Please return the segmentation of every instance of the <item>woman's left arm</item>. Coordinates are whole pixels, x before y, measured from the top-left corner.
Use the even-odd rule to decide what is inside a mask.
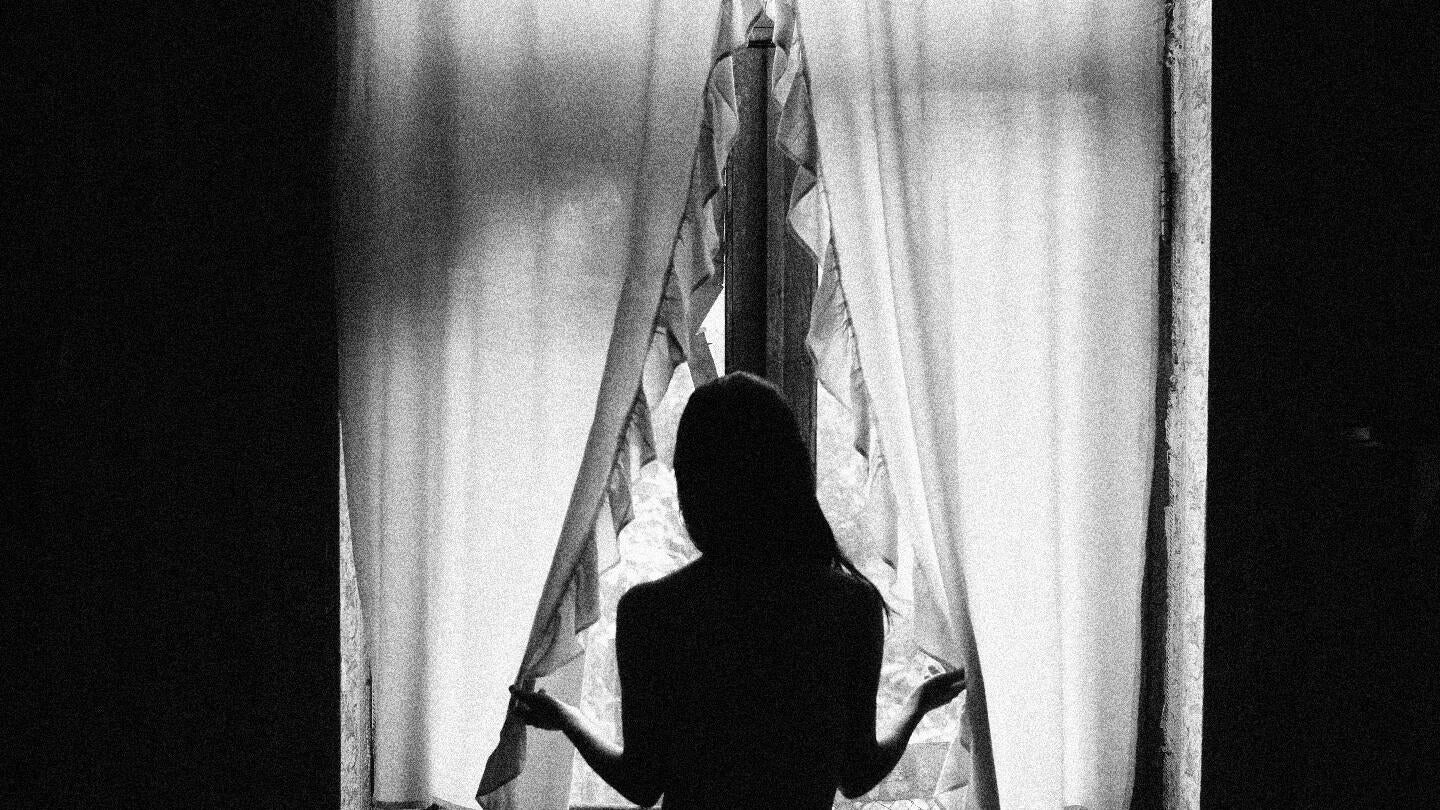
[[[665,732],[665,713],[658,703],[661,683],[654,632],[651,626],[657,609],[646,601],[641,585],[623,594],[617,606],[616,637],[616,654],[621,693],[623,748],[603,736],[588,717],[576,708],[554,698],[543,691],[531,692],[511,687],[520,716],[528,724],[544,729],[557,729],[563,731],[595,773],[627,799],[643,807],[653,806],[663,794],[659,764],[664,747],[661,739]]]
[[[531,693],[511,685],[510,690],[515,699],[518,712],[527,724],[543,729],[562,731],[592,769],[626,799],[644,807],[652,806],[660,797],[661,791],[655,787],[633,760],[626,757],[624,750],[603,736],[580,710],[545,693],[543,689]]]

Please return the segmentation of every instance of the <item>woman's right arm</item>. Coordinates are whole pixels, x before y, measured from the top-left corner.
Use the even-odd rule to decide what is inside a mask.
[[[840,789],[845,798],[853,799],[868,792],[891,772],[906,750],[910,737],[926,713],[951,701],[965,688],[964,669],[934,675],[916,688],[907,699],[896,723],[882,738],[876,740],[875,711],[884,640],[883,607],[876,594],[876,608],[867,616],[862,641],[859,687],[850,696],[850,745]]]

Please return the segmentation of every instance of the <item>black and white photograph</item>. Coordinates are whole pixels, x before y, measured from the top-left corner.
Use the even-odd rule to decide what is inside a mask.
[[[21,130],[5,165],[17,270],[2,272],[16,416],[7,440],[14,561],[6,604],[13,721],[6,807],[325,808],[343,810],[1152,810],[1423,807],[1439,753],[1433,643],[1440,590],[1440,319],[1434,25],[1419,4],[1322,2],[1295,9],[1194,0],[330,0],[186,7],[62,7],[24,12],[14,28]]]

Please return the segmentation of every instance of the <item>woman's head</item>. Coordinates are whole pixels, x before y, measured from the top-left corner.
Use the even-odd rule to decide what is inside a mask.
[[[715,556],[796,558],[839,563],[843,558],[817,501],[809,450],[790,407],[773,385],[753,375],[737,371],[698,387],[691,396],[678,425],[674,464],[681,510],[693,542],[702,553]]]
[[[737,371],[698,387],[691,396],[678,424],[674,461],[680,509],[694,544],[705,556],[772,560],[807,559],[837,567],[874,587],[843,553],[818,503],[809,450],[792,411],[775,386],[751,374]]]

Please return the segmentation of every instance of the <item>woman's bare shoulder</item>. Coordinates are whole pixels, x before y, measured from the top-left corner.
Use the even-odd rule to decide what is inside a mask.
[[[883,600],[877,588],[871,582],[861,579],[843,571],[833,569],[827,572],[827,578],[833,585],[834,597],[848,610],[842,611],[863,619],[874,613],[883,612],[884,608]]]
[[[694,577],[694,562],[655,580],[638,583],[627,590],[619,600],[620,610],[630,613],[664,610],[665,606],[688,597],[688,585]]]

